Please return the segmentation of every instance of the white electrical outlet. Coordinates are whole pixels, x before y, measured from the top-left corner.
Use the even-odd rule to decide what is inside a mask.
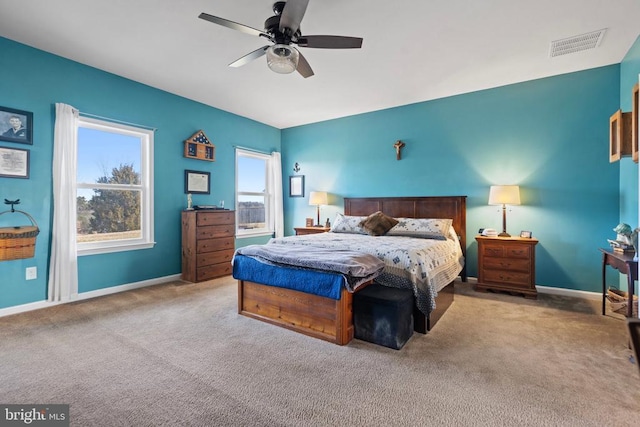
[[[33,280],[37,278],[37,267],[30,267],[26,268],[26,280]]]

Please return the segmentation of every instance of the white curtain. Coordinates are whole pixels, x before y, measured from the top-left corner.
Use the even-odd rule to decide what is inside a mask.
[[[53,219],[51,257],[48,288],[48,301],[68,301],[76,298],[78,293],[77,249],[76,242],[76,196],[77,144],[77,133],[79,112],[71,106],[64,104],[56,103],[56,112],[54,134],[53,172]]]
[[[271,155],[271,177],[270,177],[274,194],[274,202],[272,205],[272,217],[274,220],[274,227],[275,237],[284,237],[283,197],[282,171],[281,162],[281,154],[277,152],[272,152]]]

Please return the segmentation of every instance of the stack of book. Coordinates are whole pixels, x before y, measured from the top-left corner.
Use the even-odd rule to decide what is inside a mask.
[[[628,244],[620,241],[607,239],[610,244],[614,252],[619,253],[628,253],[632,254],[635,253],[635,249],[634,249],[633,245]]]

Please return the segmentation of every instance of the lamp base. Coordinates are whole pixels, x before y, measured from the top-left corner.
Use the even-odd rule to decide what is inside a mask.
[[[506,232],[503,231],[503,233],[502,231],[499,235],[498,233],[498,237],[511,237],[511,235]]]

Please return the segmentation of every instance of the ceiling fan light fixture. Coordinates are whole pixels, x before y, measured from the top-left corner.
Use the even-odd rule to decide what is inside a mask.
[[[268,48],[266,54],[268,67],[274,72],[282,74],[288,74],[296,71],[299,59],[299,52],[295,49],[288,45],[280,44],[275,44]]]

